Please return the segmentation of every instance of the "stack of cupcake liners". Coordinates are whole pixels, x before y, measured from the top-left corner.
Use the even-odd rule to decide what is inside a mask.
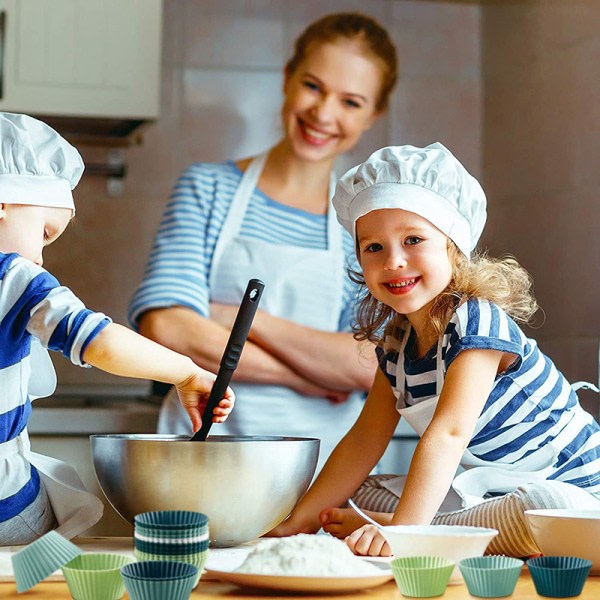
[[[139,561],[176,561],[190,563],[198,568],[198,580],[208,556],[209,539],[208,518],[202,513],[191,511],[156,511],[138,514],[134,519],[134,554]]]

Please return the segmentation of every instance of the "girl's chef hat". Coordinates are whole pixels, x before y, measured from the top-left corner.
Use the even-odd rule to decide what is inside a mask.
[[[484,227],[486,216],[486,198],[480,184],[442,144],[434,143],[424,148],[408,146],[385,147],[372,154],[367,161],[348,171],[338,182],[333,200],[338,219],[342,226],[354,236],[356,220],[373,210],[399,208],[418,214],[429,221],[450,238],[467,257],[475,247]]]
[[[78,151],[61,137],[57,132],[43,122],[26,115],[0,112],[0,203],[33,205],[75,209],[74,202],[71,190],[78,184],[84,169],[84,164]]]

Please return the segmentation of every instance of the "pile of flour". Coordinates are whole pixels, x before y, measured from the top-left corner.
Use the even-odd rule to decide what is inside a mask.
[[[253,574],[276,575],[307,576],[311,577],[326,576],[335,577],[380,575],[381,571],[378,567],[369,563],[353,554],[345,543],[329,535],[321,535],[299,534],[294,536],[279,538],[267,538],[259,542],[236,571]]]

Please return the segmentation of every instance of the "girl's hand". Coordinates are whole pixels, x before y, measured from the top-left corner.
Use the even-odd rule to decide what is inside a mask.
[[[195,370],[188,378],[176,385],[176,387],[180,402],[190,417],[194,431],[198,431],[202,424],[201,416],[206,406],[216,376],[196,366]],[[229,386],[225,392],[225,396],[214,409],[212,423],[221,423],[225,421],[230,413],[233,409],[235,401],[235,395]]]
[[[374,525],[366,525],[355,531],[345,539],[346,543],[355,554],[367,556],[392,556],[391,548],[378,530]]]

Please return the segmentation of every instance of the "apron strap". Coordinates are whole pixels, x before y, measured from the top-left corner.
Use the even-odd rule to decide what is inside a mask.
[[[15,455],[29,452],[30,448],[30,443],[26,427],[19,435],[12,439],[2,443],[0,443],[0,460],[3,460]]]

